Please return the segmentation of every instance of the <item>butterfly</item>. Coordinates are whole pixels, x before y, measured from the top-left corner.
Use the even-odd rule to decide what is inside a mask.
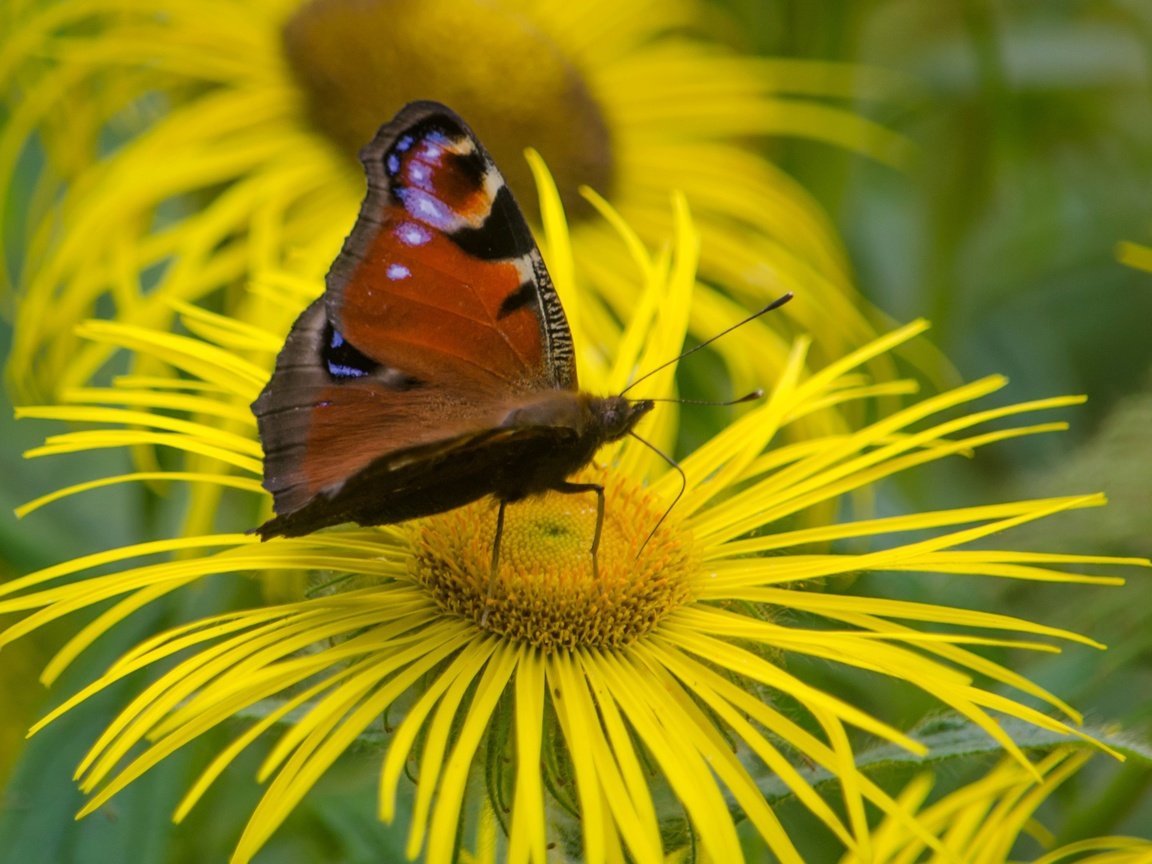
[[[591,395],[579,390],[571,333],[560,301],[526,221],[491,157],[464,121],[445,105],[422,100],[405,106],[361,152],[369,187],[356,222],[327,276],[325,292],[297,318],[279,354],[271,378],[252,406],[264,451],[264,487],[272,494],[275,516],[254,530],[263,538],[300,536],[340,523],[387,524],[440,513],[492,495],[499,505],[491,567],[496,572],[506,504],[544,492],[597,494],[597,520],[591,546],[594,566],[605,511],[602,485],[568,480],[605,444],[625,436],[653,406],[653,401]]]

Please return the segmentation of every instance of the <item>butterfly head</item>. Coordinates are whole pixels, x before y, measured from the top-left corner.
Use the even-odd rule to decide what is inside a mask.
[[[654,404],[652,400],[631,400],[624,396],[610,396],[592,400],[592,408],[597,418],[604,442],[616,440],[629,433],[643,416],[653,409]]]

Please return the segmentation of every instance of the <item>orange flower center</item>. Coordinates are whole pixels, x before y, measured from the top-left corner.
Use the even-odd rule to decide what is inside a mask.
[[[498,503],[487,500],[413,523],[413,576],[430,591],[443,610],[469,617],[488,630],[547,649],[624,646],[653,629],[668,612],[690,601],[696,569],[690,534],[671,514],[648,540],[667,507],[634,482],[605,471],[588,470],[580,477],[605,485],[606,507],[595,568],[590,550],[596,527],[597,499],[594,493],[567,494],[551,493],[507,505],[497,572],[491,570]]]

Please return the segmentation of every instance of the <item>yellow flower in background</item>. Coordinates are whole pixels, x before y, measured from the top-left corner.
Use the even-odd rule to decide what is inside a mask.
[[[952,860],[978,864],[999,864],[1011,860],[1028,860],[1036,864],[1072,864],[1138,864],[1152,860],[1152,840],[1119,836],[1101,837],[1074,842],[1026,859],[1013,859],[1020,838],[1029,837],[1046,848],[1051,847],[1051,834],[1036,819],[1036,810],[1088,761],[1092,753],[1061,748],[1043,757],[1031,770],[1010,759],[1002,760],[982,777],[951,792],[929,806],[924,804],[936,780],[929,772],[914,779],[901,792],[900,801],[939,845],[929,843],[908,831],[906,825],[888,818],[872,835],[871,857],[866,859],[854,854],[844,855],[840,864],[857,864],[866,860],[875,864],[929,860]]]
[[[570,206],[581,183],[602,193],[650,243],[669,230],[665,201],[673,188],[685,191],[705,239],[701,275],[752,308],[803,284],[805,298],[771,327],[784,330],[792,320],[819,337],[812,349],[822,361],[842,354],[876,335],[850,287],[845,260],[825,217],[802,189],[753,147],[763,136],[800,136],[823,140],[893,162],[903,153],[899,139],[836,104],[885,92],[884,77],[857,68],[741,56],[702,36],[715,9],[706,3],[615,0],[560,4],[537,0],[394,2],[255,0],[141,0],[137,2],[9,2],[0,12],[0,90],[13,108],[0,137],[0,189],[24,204],[1,230],[24,255],[3,269],[16,271],[16,328],[7,375],[22,399],[45,400],[88,382],[112,353],[109,344],[77,339],[74,327],[93,314],[144,327],[168,327],[173,304],[218,295],[234,316],[252,315],[243,293],[254,274],[280,269],[311,279],[322,276],[354,218],[364,183],[353,153],[403,104],[418,97],[442,100],[464,115],[495,155],[522,201],[531,199],[520,153],[531,144],[546,157]],[[573,238],[575,259],[618,318],[629,305],[605,283],[628,260],[604,224],[584,205]],[[700,293],[690,329],[706,335],[737,316],[724,294]],[[772,377],[780,368],[756,358],[757,378]],[[748,363],[731,357],[738,379],[749,376]]]
[[[0,636],[1,645],[96,603],[105,610],[62,647],[43,675],[53,681],[99,637],[151,602],[209,580],[244,574],[313,573],[313,590],[289,602],[209,616],[146,639],[36,725],[37,730],[123,678],[145,669],[155,676],[107,728],[77,771],[89,813],[187,743],[239,717],[249,724],[206,767],[176,810],[180,819],[248,746],[276,735],[258,774],[268,787],[238,841],[234,861],[250,861],[341,754],[370,740],[380,748],[379,816],[391,822],[401,794],[412,797],[407,852],[431,862],[451,861],[474,830],[498,843],[509,861],[545,861],[551,843],[587,861],[659,861],[690,843],[709,861],[741,861],[739,817],[781,861],[800,861],[795,837],[774,808],[763,784],[777,782],[853,856],[871,857],[870,811],[880,811],[930,846],[939,845],[905,802],[895,800],[857,768],[858,741],[876,741],[924,755],[924,745],[883,719],[789,670],[788,658],[806,658],[868,678],[877,674],[903,682],[984,732],[1023,767],[1029,760],[1000,723],[1007,716],[1059,735],[1076,736],[1077,713],[1052,693],[980,652],[987,647],[1054,651],[1053,639],[1097,645],[1084,636],[1009,615],[823,589],[830,577],[880,571],[915,584],[923,573],[1112,585],[1120,580],[1079,572],[1089,565],[1147,565],[1139,559],[996,550],[991,535],[1060,512],[1104,503],[1100,495],[1016,502],[869,518],[852,513],[851,495],[921,465],[1010,438],[1063,428],[1059,421],[1004,426],[1018,415],[1076,404],[1074,397],[979,409],[973,403],[1003,388],[1001,377],[984,379],[885,413],[878,406],[916,389],[909,381],[876,381],[864,369],[925,329],[916,322],[810,372],[809,338],[787,345],[772,393],[682,460],[683,478],[631,438],[603,450],[593,471],[607,493],[598,578],[587,555],[596,506],[575,496],[548,495],[509,506],[498,579],[491,585],[490,560],[496,506],[486,502],[394,527],[340,529],[261,543],[242,533],[218,533],[138,544],[66,562],[0,586],[0,613],[26,616]],[[179,307],[186,336],[120,322],[89,322],[81,335],[128,352],[159,374],[124,376],[110,388],[72,392],[74,404],[23,410],[23,415],[96,425],[51,437],[35,455],[143,445],[176,449],[230,466],[234,472],[153,471],[73,487],[162,478],[227,487],[260,497],[260,450],[248,405],[266,380],[286,325],[317,287],[272,274],[258,281],[258,301],[282,311],[243,322],[191,306]],[[578,348],[581,380],[590,392],[618,393],[635,374],[679,353],[696,293],[697,235],[682,202],[674,209],[675,234],[667,251],[652,256],[614,213],[618,243],[633,255],[632,309],[610,354],[597,344],[593,307],[576,294],[559,201],[543,186],[547,248]],[[855,406],[872,421],[792,440],[789,429],[829,405]],[[657,444],[676,439],[677,411],[661,404],[638,429]],[[674,369],[648,378],[645,396],[673,396]],[[836,779],[835,806],[809,777],[814,768]],[[841,521],[811,519],[840,509]]]
[[[1120,262],[1136,269],[1152,272],[1152,247],[1126,241],[1117,245],[1117,257]]]

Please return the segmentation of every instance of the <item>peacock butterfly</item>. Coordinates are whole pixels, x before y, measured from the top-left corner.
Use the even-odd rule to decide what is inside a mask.
[[[591,548],[594,563],[603,519],[604,491],[598,484],[570,482],[567,478],[590,462],[600,446],[626,435],[654,405],[650,400],[592,396],[578,390],[571,334],[559,299],[523,215],[493,161],[464,121],[442,104],[422,100],[404,107],[361,153],[369,185],[357,221],[326,278],[326,291],[297,318],[277,359],[271,379],[252,405],[265,455],[264,487],[273,494],[275,517],[254,530],[262,537],[299,536],[339,523],[384,524],[440,513],[492,494],[499,503],[492,567],[495,572],[506,504],[543,491],[598,494],[598,518]]]

